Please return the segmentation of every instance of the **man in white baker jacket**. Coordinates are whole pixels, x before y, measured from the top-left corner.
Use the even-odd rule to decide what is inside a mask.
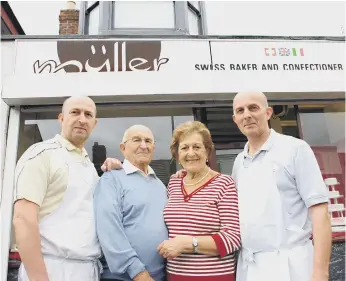
[[[237,281],[327,281],[329,274],[329,264],[331,252],[331,229],[328,211],[328,191],[323,181],[319,167],[312,150],[305,141],[280,134],[269,128],[268,123],[273,111],[268,105],[266,97],[263,93],[238,93],[234,99],[233,106],[234,111],[233,120],[248,140],[243,152],[238,155],[234,164],[232,175],[236,182],[238,191],[242,246],[237,267]],[[313,233],[314,245],[310,238]]]
[[[61,126],[61,133],[51,139],[32,145],[21,157],[17,164],[15,176],[15,185],[14,222],[16,242],[22,261],[18,276],[18,281],[95,281],[99,280],[100,267],[98,265],[98,259],[101,254],[100,246],[96,235],[93,205],[93,190],[98,180],[97,172],[84,147],[85,142],[96,125],[96,107],[93,101],[88,97],[70,97],[63,103],[62,113],[58,116]],[[112,159],[106,159],[107,168],[112,166]]]

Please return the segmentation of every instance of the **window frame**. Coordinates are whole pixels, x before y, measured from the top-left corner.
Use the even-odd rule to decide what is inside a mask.
[[[84,1],[82,2],[81,3],[80,13],[79,24],[79,33],[89,35],[89,26],[90,14],[96,7],[100,6],[100,1],[97,1],[88,7],[87,8],[88,1]],[[99,17],[101,15],[100,13]]]
[[[197,15],[198,21],[198,34],[202,34],[203,32],[202,33],[203,28],[202,23],[202,15],[200,11],[189,1],[187,3],[188,8],[187,6],[188,11],[187,9],[188,13],[190,10],[196,17]],[[188,26],[189,34],[190,32],[189,28]],[[201,3],[198,4],[201,5]],[[188,23],[189,25],[189,22]]]
[[[113,28],[114,5],[114,1],[96,1],[94,4],[87,8],[87,1],[81,2],[79,24],[79,33],[82,34],[88,35],[89,17],[90,12],[97,6],[99,5],[99,30],[98,35],[174,35],[189,35],[189,31],[188,12],[189,6],[193,7],[193,11],[197,11],[199,16],[199,35],[206,35],[205,4],[203,1],[199,1],[199,11],[190,3],[187,1],[173,1],[174,5],[175,27],[173,28]]]

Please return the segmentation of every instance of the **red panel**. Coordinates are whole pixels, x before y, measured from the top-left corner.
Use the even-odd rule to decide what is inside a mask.
[[[335,190],[339,192],[343,197],[337,199],[337,203],[346,205],[345,194],[345,153],[338,153],[336,146],[316,146],[312,148],[314,152],[322,173],[323,179],[330,178],[336,178],[339,184],[335,186]],[[346,216],[345,210],[342,215]],[[333,217],[336,216],[333,212]]]
[[[2,6],[1,9],[1,16],[7,26],[12,33],[14,35],[18,35],[18,32],[13,24],[11,20],[8,16],[6,12],[3,8]]]

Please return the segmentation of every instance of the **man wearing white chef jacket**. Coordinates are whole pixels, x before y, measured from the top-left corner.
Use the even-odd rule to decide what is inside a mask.
[[[237,268],[237,281],[327,281],[329,274],[329,264],[331,252],[331,229],[328,211],[328,192],[321,175],[319,167],[312,150],[305,141],[280,134],[269,128],[268,123],[273,111],[268,105],[267,100],[264,93],[239,93],[235,96],[233,104],[234,113],[233,118],[238,127],[248,140],[243,152],[238,155],[234,164],[232,175],[236,182],[238,193],[242,245]],[[313,233],[314,245],[310,239]]]
[[[84,147],[86,141],[97,123],[95,103],[88,97],[71,97],[64,102],[62,110],[58,117],[61,125],[61,133],[51,139],[32,145],[22,156],[16,165],[15,184],[14,223],[17,245],[22,261],[18,276],[18,281],[98,281],[100,269],[97,263],[101,253],[100,246],[96,235],[93,206],[93,189],[98,180],[97,172]],[[112,159],[106,159],[107,170],[112,166]]]

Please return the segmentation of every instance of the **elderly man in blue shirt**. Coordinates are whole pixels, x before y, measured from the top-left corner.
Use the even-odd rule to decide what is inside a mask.
[[[126,130],[120,148],[124,156],[123,169],[110,171],[103,174],[95,190],[94,197],[94,203],[97,232],[101,247],[108,266],[102,276],[103,280],[142,281],[165,281],[165,260],[158,254],[157,247],[160,243],[169,238],[163,216],[163,210],[167,202],[166,187],[156,175],[150,165],[155,146],[153,134],[147,127],[140,125],[135,125]]]

